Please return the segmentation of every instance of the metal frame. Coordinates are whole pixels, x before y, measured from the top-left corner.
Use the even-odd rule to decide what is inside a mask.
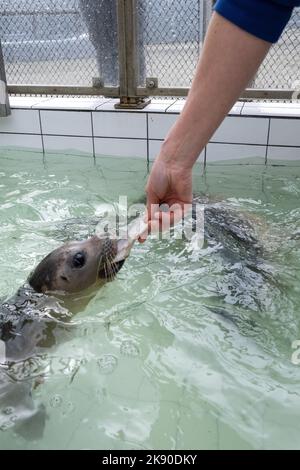
[[[242,100],[265,99],[272,100],[291,100],[297,91],[292,89],[258,89],[246,88],[239,98]],[[152,97],[153,96],[184,97],[188,95],[190,88],[153,88],[149,89],[140,87],[136,90],[138,96],[148,96],[150,91]]]
[[[9,99],[7,91],[6,77],[5,70],[3,55],[2,53],[1,40],[0,41],[0,117],[5,117],[11,114],[11,112],[9,103]]]
[[[189,88],[180,88],[176,87],[164,88],[159,87],[158,79],[152,78],[148,78],[144,87],[138,86],[139,69],[137,37],[137,0],[117,0],[117,8],[119,55],[119,87],[114,87],[102,86],[101,82],[93,81],[94,85],[90,87],[64,86],[22,85],[12,84],[8,84],[8,93],[13,94],[54,95],[84,95],[112,97],[120,98],[120,103],[115,107],[120,108],[142,108],[149,103],[148,96],[167,96],[182,97],[187,96],[189,92]],[[291,100],[295,94],[296,90],[280,89],[254,89],[248,88],[241,94],[241,99],[247,100],[262,99]],[[210,12],[205,9],[201,21],[202,26],[204,29]]]
[[[34,85],[26,85],[8,84],[7,88],[9,94],[15,94],[44,95],[84,95],[112,97],[118,98],[120,95],[120,87],[101,87],[95,86],[91,87],[71,86],[56,86]]]
[[[145,107],[150,101],[145,99],[149,94],[148,91],[146,94],[138,96],[137,91],[137,86],[139,74],[139,66],[137,44],[137,30],[138,26],[137,15],[137,4],[136,0],[118,0],[118,7],[117,11],[118,19],[119,49],[119,63],[120,95],[120,103],[114,107],[118,108],[131,108],[140,109]]]
[[[83,87],[59,86],[9,85],[7,87],[9,94],[16,95],[24,94],[33,95],[53,95],[100,96],[111,98],[122,98],[126,107],[139,107],[135,100],[137,98],[144,99],[150,96],[157,97],[183,97],[187,96],[189,92],[189,88],[146,88],[140,87],[136,88],[136,96],[128,96],[120,91],[120,87]],[[274,100],[291,100],[300,91],[292,89],[254,89],[248,88],[242,93],[240,100],[253,100],[257,99]],[[131,99],[131,105],[127,106],[129,98]],[[140,107],[144,103],[140,101]]]

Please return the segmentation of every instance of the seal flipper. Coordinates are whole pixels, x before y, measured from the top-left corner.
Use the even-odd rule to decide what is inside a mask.
[[[17,382],[8,377],[7,373],[3,371],[0,371],[0,430],[5,431],[13,428],[15,431],[27,440],[40,439],[43,435],[47,416],[45,407],[42,405],[37,406],[32,397],[32,382]]]

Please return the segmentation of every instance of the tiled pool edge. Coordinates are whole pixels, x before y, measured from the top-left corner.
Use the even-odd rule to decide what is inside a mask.
[[[21,148],[43,153],[77,153],[92,157],[103,155],[145,158],[148,162],[154,159],[168,131],[178,116],[184,104],[184,100],[155,100],[143,110],[115,110],[114,105],[117,100],[101,98],[57,98],[11,97],[12,116],[0,120],[0,148]],[[206,164],[233,162],[237,160],[249,163],[249,157],[254,157],[263,164],[285,160],[287,164],[300,163],[300,103],[293,103],[237,102],[198,159]]]

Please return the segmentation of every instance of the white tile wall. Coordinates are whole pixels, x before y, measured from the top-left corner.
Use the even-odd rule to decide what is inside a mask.
[[[164,139],[172,126],[175,122],[179,115],[171,114],[155,114],[149,113],[148,118],[149,139]]]
[[[255,163],[265,164],[266,146],[245,145],[235,144],[224,144],[210,143],[207,145],[206,156],[206,163],[208,164],[214,162],[220,162],[245,159],[245,158],[249,159],[256,159]]]
[[[144,110],[147,112],[166,112],[169,108],[170,106],[174,105],[177,101],[178,100],[171,99],[167,99],[165,100],[154,100],[147,106],[146,106]]]
[[[154,160],[160,151],[163,141],[154,140],[150,140],[149,143],[149,160],[152,161]],[[198,158],[198,159],[203,161],[204,162],[205,155],[205,151],[203,151]]]
[[[269,121],[267,118],[249,118],[245,117],[243,118],[235,116],[231,117],[227,117],[215,133],[211,139],[211,142],[237,143],[244,144],[267,144],[267,140]]]
[[[34,110],[12,109],[12,114],[9,116],[4,118],[0,118],[0,132],[24,133],[31,134],[41,134],[39,115],[38,111]]]
[[[160,151],[163,141],[154,140],[150,140],[149,143],[149,160],[152,161],[154,160]]]
[[[294,108],[300,110],[300,102],[295,100],[296,101],[291,102],[279,101],[274,102],[268,101],[270,102],[263,101],[259,101],[245,102],[245,106],[249,107],[253,107],[256,108],[257,106],[261,106],[265,107],[266,106],[270,108],[270,109],[273,107],[278,108],[276,107],[281,107],[284,113],[285,108]]]
[[[241,143],[242,144],[267,144],[267,139],[269,122],[267,118],[246,118],[242,119],[237,116],[231,116],[226,118],[214,135],[211,140],[213,142]],[[174,115],[168,113],[173,109],[176,109],[173,104],[167,111],[167,115],[161,114],[149,114],[149,139],[164,139],[172,126],[178,117],[175,113]],[[238,106],[231,112],[239,113],[242,107]]]
[[[70,136],[92,136],[91,112],[79,111],[40,111],[41,117],[42,128],[43,134],[59,135]]]
[[[260,103],[245,103],[242,111],[242,115],[269,116],[267,117],[275,116],[298,117],[300,117],[300,106],[293,103],[288,103],[284,104],[278,103]]]
[[[2,133],[4,134],[0,134],[0,148],[5,148],[12,147],[26,149],[41,152],[43,151],[42,143],[42,139],[41,135],[17,134],[8,134]]]
[[[67,109],[74,110],[94,110],[98,107],[110,101],[110,99],[104,98],[71,98],[67,97],[65,98],[53,98],[41,101],[41,100],[33,105],[33,108],[42,109],[58,109],[63,110]]]
[[[48,101],[48,98],[25,96],[19,97],[21,96],[12,96],[14,97],[10,97],[10,106],[12,109],[15,108],[20,108],[29,109],[33,107],[35,105],[40,104],[46,101]]]
[[[163,140],[176,120],[186,100],[170,99],[155,99],[144,110],[119,112],[113,107],[119,100],[94,97],[88,98],[57,98],[29,97],[11,97],[12,116],[0,119],[0,147],[19,147],[42,151],[42,144],[39,114],[40,114],[46,152],[81,153],[93,155],[93,126],[95,137],[94,141],[96,153],[100,155],[147,157],[147,137],[149,141],[149,157],[152,161],[159,152]],[[267,143],[269,144],[268,153],[269,160],[299,161],[300,137],[300,103],[273,103],[255,102],[245,103],[237,102],[226,119],[215,133],[207,147],[207,162],[231,161],[256,157],[264,163]]]
[[[93,112],[93,118],[94,136],[101,137],[135,138],[146,139],[147,137],[147,128],[146,115],[145,113],[113,112]]]
[[[240,115],[242,112],[244,105],[244,103],[242,102],[237,102],[231,109],[229,113],[229,115]]]
[[[183,100],[178,100],[173,104],[169,107],[168,106],[167,112],[170,113],[181,113],[185,105],[186,101],[185,99]]]
[[[80,154],[85,154],[93,157],[93,141],[92,137],[76,137],[54,136],[43,136],[45,152],[51,153],[55,152],[55,153]]]
[[[120,101],[121,100],[117,99],[113,98],[115,99],[110,99],[109,101],[105,103],[100,105],[100,106],[96,108],[96,110],[103,111],[116,111],[115,106],[116,103],[117,105]],[[128,112],[128,110],[125,110],[125,112]],[[124,112],[121,110],[120,110],[120,111]]]
[[[184,99],[182,100],[177,100],[175,103],[168,107],[167,112],[170,113],[174,112],[175,113],[181,113],[182,109],[183,110],[186,100]],[[241,102],[237,102],[232,108],[229,113],[231,115],[240,115],[243,107],[244,105],[245,104]]]
[[[99,156],[101,155],[108,156],[134,157],[144,158],[146,161],[147,155],[147,140],[132,139],[134,140],[126,139],[102,138],[94,138],[95,146],[95,154]]]
[[[277,147],[269,146],[268,149],[268,161],[276,160],[287,161],[285,162],[292,161],[298,161],[300,164],[300,147]]]
[[[271,119],[269,145],[281,145],[300,146],[300,119]]]

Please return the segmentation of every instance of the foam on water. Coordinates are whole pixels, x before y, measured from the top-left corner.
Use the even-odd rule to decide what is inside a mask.
[[[149,239],[142,245],[135,243],[128,259],[115,280],[102,288],[86,310],[72,318],[73,328],[66,341],[58,344],[43,355],[15,366],[16,377],[43,377],[43,382],[33,391],[34,400],[45,405],[48,417],[43,439],[29,441],[14,433],[13,422],[0,435],[0,448],[18,449],[23,448],[163,449],[238,448],[300,448],[300,366],[292,362],[293,342],[300,339],[300,210],[299,205],[300,167],[228,166],[210,166],[204,177],[199,167],[195,172],[195,189],[244,213],[257,223],[265,251],[264,262],[266,281],[259,284],[260,278],[253,276],[253,286],[243,290],[243,279],[236,280],[235,273],[219,255],[218,248],[204,247],[198,257],[192,256],[185,241],[176,239],[165,240]],[[118,201],[119,195],[127,195],[129,203],[138,202],[143,197],[147,171],[145,163],[139,159],[98,158],[95,163],[87,157],[49,155],[44,160],[37,154],[7,152],[0,155],[0,243],[2,258],[0,269],[0,297],[9,298],[24,281],[41,258],[67,239],[84,237],[92,233],[105,204]],[[4,418],[15,415],[14,409],[4,407],[0,412]]]

